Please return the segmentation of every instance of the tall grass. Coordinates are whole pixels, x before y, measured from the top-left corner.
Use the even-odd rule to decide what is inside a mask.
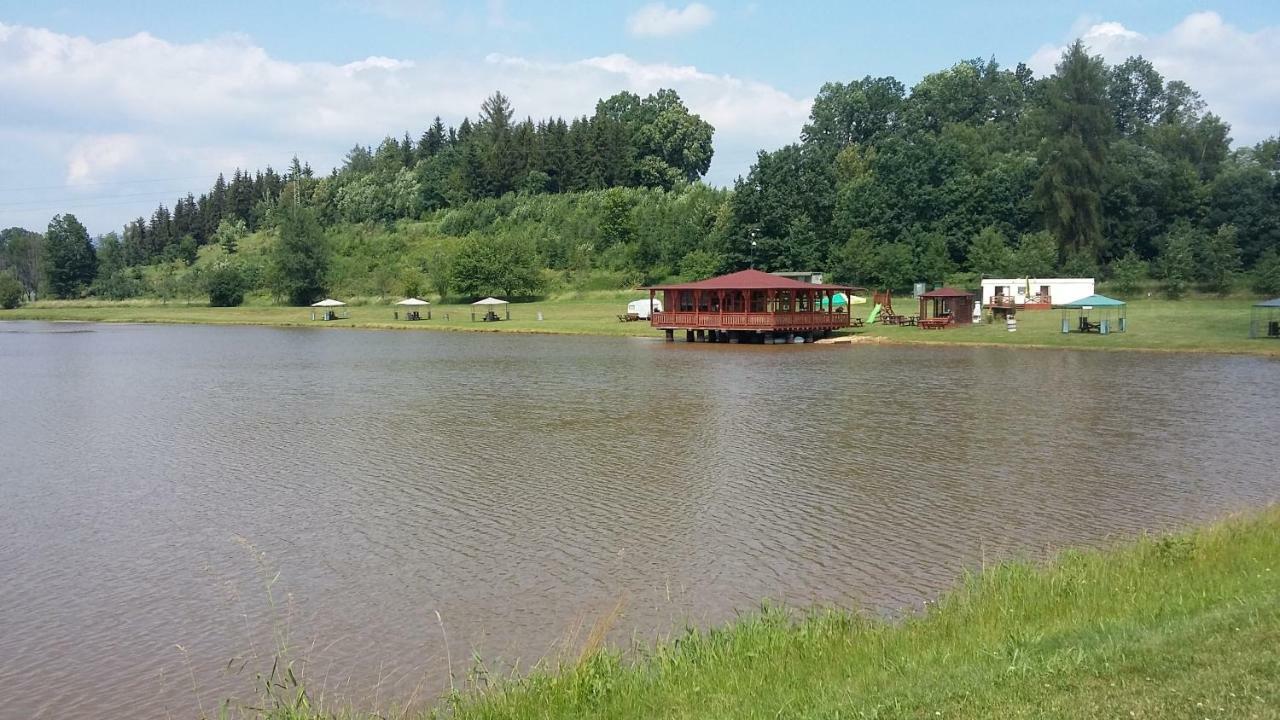
[[[461,720],[536,718],[1059,718],[1280,718],[1280,506],[1259,513],[1168,537],[1148,537],[1108,551],[1066,551],[1046,566],[1011,562],[966,576],[955,590],[919,613],[894,622],[833,608],[796,612],[768,605],[724,628],[690,631],[673,641],[630,654],[599,646],[577,658],[543,666],[521,679],[454,693],[426,716],[448,715]],[[277,707],[264,714],[273,720],[308,720],[330,716],[310,708]]]

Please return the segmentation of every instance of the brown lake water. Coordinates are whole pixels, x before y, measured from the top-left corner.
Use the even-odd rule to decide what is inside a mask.
[[[685,345],[633,339],[289,329],[0,323],[0,718],[188,717],[228,699],[252,700],[252,670],[267,667],[281,638],[329,700],[367,707],[430,700],[447,684],[447,657],[462,674],[475,652],[495,668],[525,667],[560,648],[580,646],[593,622],[621,607],[610,637],[621,643],[730,619],[766,599],[863,607],[888,615],[918,606],[985,561],[1042,554],[1065,544],[1097,545],[1280,500],[1275,438],[1280,437],[1280,362],[1252,357],[953,348]]]

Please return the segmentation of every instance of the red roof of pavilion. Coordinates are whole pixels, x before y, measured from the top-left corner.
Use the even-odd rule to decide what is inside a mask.
[[[779,276],[753,269],[748,269],[695,282],[664,285],[655,285],[643,289],[658,290],[829,290],[847,291],[863,290],[852,286],[832,284],[816,284]]]
[[[973,297],[973,294],[965,291],[945,287],[924,293],[919,297],[934,298],[959,297]]]

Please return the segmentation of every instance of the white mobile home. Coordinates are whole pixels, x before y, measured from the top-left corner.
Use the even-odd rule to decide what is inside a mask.
[[[994,308],[1040,308],[1047,309],[1054,305],[1071,302],[1095,294],[1095,280],[1091,278],[1004,278],[1004,279],[982,279],[982,302],[984,306]]]
[[[655,298],[651,300],[647,299],[635,300],[628,303],[627,308],[627,314],[636,316],[640,319],[651,319],[651,312],[663,312],[661,300]]]

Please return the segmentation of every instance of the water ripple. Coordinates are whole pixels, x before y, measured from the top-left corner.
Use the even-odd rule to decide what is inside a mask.
[[[286,642],[330,699],[362,703],[409,696],[420,685],[428,699],[445,685],[449,653],[462,672],[473,650],[497,668],[527,665],[567,644],[581,643],[594,620],[624,603],[613,639],[651,638],[690,623],[722,622],[768,598],[899,611],[947,589],[963,570],[996,560],[1174,526],[1280,497],[1269,441],[1280,429],[1277,363],[1263,359],[958,348],[819,348],[675,345],[631,340],[221,328],[26,325],[0,331],[0,457],[0,608],[0,682],[12,717],[67,718],[191,712],[252,690],[248,676]],[[435,611],[455,644],[446,653]]]

